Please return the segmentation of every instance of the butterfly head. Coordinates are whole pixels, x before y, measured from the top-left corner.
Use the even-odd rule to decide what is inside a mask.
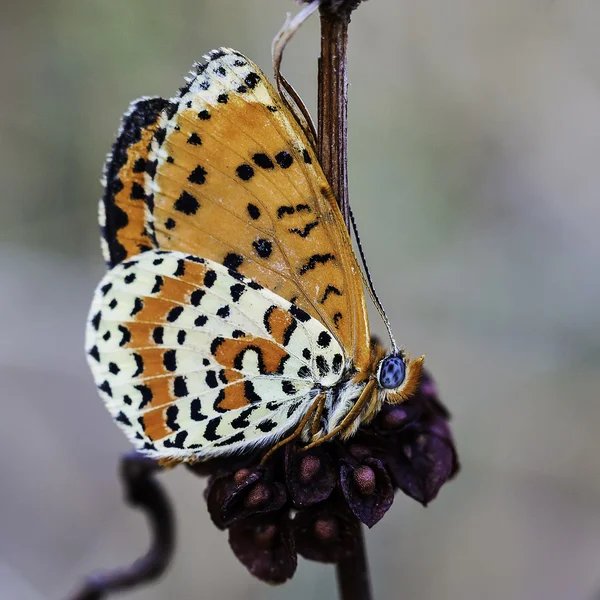
[[[405,352],[396,352],[386,356],[379,362],[375,373],[375,377],[381,393],[384,397],[386,403],[395,404],[402,402],[410,397],[417,389],[423,365],[424,355],[416,359],[411,359]]]

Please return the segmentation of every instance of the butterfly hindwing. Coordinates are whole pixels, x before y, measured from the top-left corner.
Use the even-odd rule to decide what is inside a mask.
[[[164,98],[142,98],[133,102],[123,118],[119,132],[105,166],[104,181],[105,191],[99,205],[99,215],[103,256],[109,268],[153,246],[146,227],[146,205],[145,176],[150,142],[157,126],[157,122],[161,113],[169,103]]]
[[[206,457],[276,440],[302,418],[320,387],[330,387],[340,379],[343,369],[343,350],[322,324],[299,308],[237,273],[213,261],[177,252],[150,250],[118,265],[109,271],[97,288],[89,317],[86,342],[89,363],[97,385],[112,415],[138,448],[152,455],[184,458],[193,455]]]
[[[346,355],[360,372],[369,362],[369,331],[360,271],[341,215],[312,148],[305,135],[265,76],[255,64],[233,50],[222,49],[211,54],[207,63],[198,67],[196,74],[162,113],[152,137],[145,182],[149,219],[147,226],[158,247],[185,252],[211,259],[239,272],[291,302],[322,323],[341,344]]]

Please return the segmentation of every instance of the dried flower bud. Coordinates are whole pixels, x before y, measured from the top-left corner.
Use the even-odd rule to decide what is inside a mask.
[[[405,493],[425,506],[435,498],[442,485],[458,471],[458,462],[455,449],[445,422],[438,417],[433,420],[430,424],[406,433],[399,442],[396,450],[387,461],[396,485]]]
[[[262,466],[240,469],[232,473],[222,474],[211,478],[207,490],[207,502],[210,515],[216,526],[222,529],[239,520],[254,514],[278,510],[285,504],[286,498],[285,486],[281,483],[272,481],[267,472]]]
[[[335,488],[336,480],[336,474],[333,468],[331,457],[321,448],[316,448],[308,452],[299,452],[297,446],[289,445],[286,449],[285,457],[286,479],[287,487],[294,505],[298,507],[309,506],[327,499]]]
[[[253,575],[266,582],[280,584],[291,578],[296,570],[297,562],[297,555],[288,517],[285,512],[273,513],[248,518],[234,524],[229,528],[229,543],[236,556]]]
[[[342,462],[340,473],[341,488],[348,505],[356,517],[370,528],[381,519],[393,503],[394,489],[389,474],[381,461],[375,458],[365,458],[362,464],[353,464],[349,462]]]
[[[298,512],[293,522],[294,532],[298,553],[311,560],[328,563],[334,563],[349,557],[356,551],[359,533],[359,522],[349,511],[344,501],[336,496],[329,499],[325,502],[302,510]]]

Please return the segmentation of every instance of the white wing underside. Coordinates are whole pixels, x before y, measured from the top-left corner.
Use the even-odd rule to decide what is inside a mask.
[[[111,269],[98,285],[89,316],[86,334],[88,361],[101,395],[110,413],[137,449],[153,457],[208,457],[269,444],[280,438],[301,419],[320,390],[327,390],[339,382],[346,362],[340,345],[317,320],[300,311],[284,299],[217,263],[180,253],[153,250],[146,252]],[[248,339],[265,345],[265,354],[248,348],[237,357],[235,365],[225,366],[216,339],[235,347]],[[275,306],[290,324],[286,340],[270,331],[269,318]],[[239,400],[241,388],[252,401],[236,408],[223,409],[223,399],[234,392]],[[212,272],[210,280],[193,282],[187,274],[197,268]],[[265,363],[277,355],[279,368],[265,372]],[[153,431],[161,430],[161,436],[149,433],[149,422]],[[169,288],[178,291],[170,296],[164,292]]]

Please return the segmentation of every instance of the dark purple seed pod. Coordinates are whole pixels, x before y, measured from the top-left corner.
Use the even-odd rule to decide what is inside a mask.
[[[340,471],[340,480],[342,491],[350,509],[359,520],[369,527],[375,525],[385,514],[393,503],[394,495],[394,488],[388,472],[382,462],[375,458],[366,458],[360,463],[354,463],[342,461]]]
[[[286,481],[289,494],[294,505],[299,508],[309,506],[325,500],[329,497],[336,485],[336,474],[331,456],[322,448],[316,448],[307,452],[301,452],[297,446],[291,444],[286,447],[285,460],[285,467]]]
[[[357,518],[349,511],[345,501],[336,496],[331,497],[323,503],[298,511],[293,521],[293,526],[297,549],[298,553],[310,560],[327,563],[336,563],[353,555],[357,548],[360,524]]]
[[[297,554],[287,511],[282,511],[250,517],[232,524],[229,530],[229,543],[238,560],[256,577],[266,582],[274,584],[280,584],[291,578],[295,572],[297,564]]]
[[[384,405],[382,409],[373,422],[372,427],[378,434],[386,436],[395,435],[400,431],[416,422],[422,417],[424,409],[423,404],[411,398],[399,405]]]
[[[437,418],[429,427],[425,426],[398,437],[396,451],[388,457],[387,463],[395,483],[402,491],[425,506],[435,498],[443,484],[456,474],[459,469],[457,455],[452,438],[445,435],[449,431],[444,421]]]
[[[251,515],[275,511],[281,508],[286,503],[286,493],[284,484],[273,480],[265,469],[259,465],[252,467],[245,467],[234,472],[216,476],[209,481],[208,490],[206,495],[209,513],[216,526],[222,529],[238,521]]]

